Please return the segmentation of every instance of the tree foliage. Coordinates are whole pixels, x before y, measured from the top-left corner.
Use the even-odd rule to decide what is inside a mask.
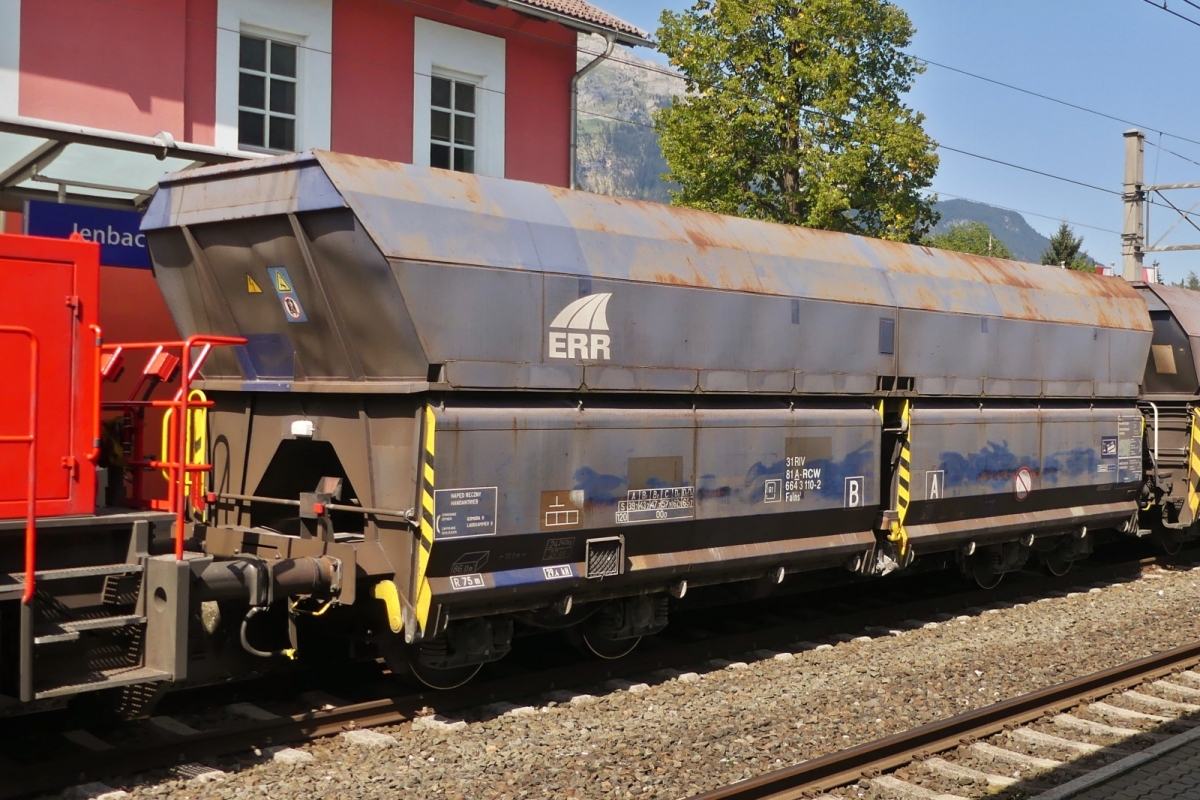
[[[1047,250],[1042,254],[1041,263],[1047,265],[1064,266],[1069,269],[1092,273],[1096,271],[1094,264],[1082,251],[1083,237],[1075,235],[1068,223],[1062,222],[1057,232],[1050,238]]]
[[[1195,291],[1200,290],[1200,278],[1194,270],[1190,270],[1186,278],[1182,279],[1173,285]]]
[[[927,237],[921,242],[932,247],[984,256],[1010,259],[1014,258],[1005,244],[993,235],[985,223],[976,221],[965,221],[954,225],[946,232]]]
[[[663,11],[658,37],[660,48],[686,79],[687,93],[656,114],[656,127],[670,171],[666,177],[680,185],[672,194],[674,204],[718,212],[903,241],[917,242],[938,220],[924,191],[930,184],[939,163],[934,143],[923,131],[924,116],[903,105],[902,98],[924,67],[901,49],[909,45],[914,30],[906,14],[889,0],[700,0],[682,13]]]

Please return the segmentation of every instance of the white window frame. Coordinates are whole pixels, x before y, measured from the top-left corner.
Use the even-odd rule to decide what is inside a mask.
[[[331,140],[332,42],[332,0],[218,0],[216,99],[217,103],[215,143],[218,148],[243,152],[263,152],[256,148],[241,148],[238,143],[238,101],[240,65],[240,40],[242,34],[297,45],[296,150],[329,149]]]
[[[430,166],[431,122],[431,75],[476,84],[475,174],[499,177],[505,176],[505,67],[506,43],[504,39],[417,17],[414,23],[414,82],[413,165],[426,167]]]
[[[475,121],[475,144],[469,147],[474,152],[475,166],[474,174],[480,174],[478,169],[479,151],[479,126],[481,94],[485,91],[480,87],[481,76],[471,75],[442,68],[436,67],[432,71],[433,76],[461,83],[472,84],[475,88],[475,112],[471,115]],[[426,146],[425,153],[427,160],[431,161],[430,147]],[[432,146],[431,126],[425,133]],[[429,104],[430,117],[432,117],[432,97]],[[452,153],[451,158],[453,161],[453,149],[457,146],[451,143]]]
[[[20,22],[21,0],[0,0],[0,115],[19,117],[20,47],[21,26]]]
[[[242,68],[240,62],[240,41],[242,37],[256,38],[272,43],[267,51],[267,66],[270,67],[270,53],[274,43],[296,46],[296,76],[291,81],[296,85],[294,114],[290,115],[294,121],[294,144],[297,150],[302,149],[300,145],[301,105],[302,86],[300,64],[303,42],[294,41],[296,37],[283,37],[272,32],[265,31],[261,32],[252,26],[244,26],[239,35],[239,77],[244,72],[260,75],[264,78],[264,101],[267,107],[260,109],[265,117],[276,116],[288,117],[289,115],[270,111],[270,83],[271,79],[289,81],[286,76],[274,76],[270,73],[260,73]],[[270,133],[269,120],[264,118],[264,145],[260,147],[243,147],[239,141],[240,148],[273,153],[296,152],[275,150],[269,146]],[[240,112],[243,107],[240,103],[240,80],[239,83],[239,140],[240,138]]]

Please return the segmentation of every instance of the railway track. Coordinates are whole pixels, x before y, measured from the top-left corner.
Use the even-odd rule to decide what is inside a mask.
[[[1200,711],[1200,674],[1187,668],[1200,663],[1200,641],[1191,644],[845,750],[730,785],[698,796],[695,800],[787,800],[825,796],[820,793],[852,785],[872,791],[871,797],[910,800],[955,800],[962,797],[1031,797],[1087,772],[1108,765],[1167,739],[1163,726],[1200,726],[1200,720],[1186,720]],[[954,750],[952,759],[940,756]]]
[[[377,726],[392,725],[430,713],[449,714],[465,709],[542,695],[548,691],[602,685],[667,669],[805,641],[820,641],[867,634],[887,635],[885,628],[915,619],[946,618],[991,604],[1037,595],[1052,596],[1090,582],[1117,581],[1135,577],[1158,560],[1148,557],[1135,561],[1095,566],[1064,577],[1027,576],[997,589],[934,594],[907,602],[893,602],[891,594],[860,597],[856,604],[839,597],[817,613],[799,597],[795,599],[804,619],[786,619],[778,613],[750,630],[703,638],[695,626],[681,625],[674,640],[661,639],[619,661],[583,661],[549,669],[520,669],[510,674],[499,674],[450,692],[380,695],[359,701],[352,694],[350,702],[325,695],[329,701],[310,701],[300,713],[272,713],[257,705],[229,703],[231,720],[210,729],[191,728],[167,716],[138,722],[150,735],[119,735],[128,743],[107,747],[108,735],[76,730],[54,732],[47,738],[57,740],[61,752],[62,736],[75,745],[63,757],[7,765],[0,786],[0,798],[21,797],[116,776],[173,768],[178,775],[203,775],[207,769],[196,762],[238,752],[256,750],[270,755],[285,745]],[[375,687],[388,685],[376,680]]]

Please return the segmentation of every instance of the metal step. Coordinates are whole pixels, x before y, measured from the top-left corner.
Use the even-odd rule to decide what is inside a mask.
[[[122,615],[89,619],[50,623],[45,625],[39,633],[35,634],[34,643],[36,645],[75,641],[79,640],[81,632],[114,629],[145,624],[147,618],[137,615]]]
[[[78,683],[60,686],[36,692],[36,699],[44,699],[143,683],[171,680],[170,673],[143,667],[123,667],[94,673],[92,679]]]
[[[143,571],[142,565],[136,564],[108,564],[58,569],[39,570],[34,574],[38,582],[113,575],[136,574]],[[0,575],[0,600],[19,598],[24,592],[24,573],[11,573],[6,575]]]

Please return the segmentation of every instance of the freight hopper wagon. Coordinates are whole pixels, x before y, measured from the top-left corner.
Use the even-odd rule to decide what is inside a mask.
[[[514,625],[572,627],[598,655],[616,656],[667,624],[669,601],[691,587],[737,581],[781,582],[790,574],[838,566],[870,576],[908,565],[915,555],[949,554],[987,586],[1037,553],[1058,572],[1089,552],[1092,530],[1135,531],[1143,478],[1139,390],[1152,338],[1145,302],[1121,280],[513,182],[318,152],[176,174],[163,182],[144,220],[158,281],[182,332],[246,338],[245,346],[214,351],[199,384],[214,404],[208,419],[213,466],[207,518],[189,534],[203,556],[271,575],[275,564],[321,555],[338,563],[339,588],[296,600],[261,591],[248,605],[274,609],[249,629],[265,654],[271,638],[304,654],[306,630],[365,639],[433,684],[450,684],[509,651]]]
[[[1147,305],[1153,328],[1153,339],[1145,373],[1141,406],[1146,422],[1145,439],[1147,499],[1141,514],[1142,533],[1152,533],[1167,553],[1176,553],[1186,541],[1200,534],[1200,417],[1197,401],[1200,396],[1200,355],[1196,349],[1200,336],[1200,293],[1179,287],[1157,284],[1135,284]]]

